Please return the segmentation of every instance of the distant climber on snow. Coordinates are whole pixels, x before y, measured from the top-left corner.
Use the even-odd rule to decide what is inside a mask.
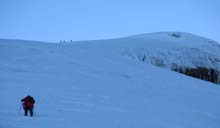
[[[33,110],[35,102],[34,98],[28,95],[24,98],[20,100],[22,101],[20,102],[23,102],[24,116],[27,116],[28,114],[28,112],[29,110],[30,116],[33,116]]]

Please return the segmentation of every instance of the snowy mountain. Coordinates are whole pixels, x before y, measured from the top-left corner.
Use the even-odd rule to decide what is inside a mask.
[[[128,54],[134,57],[136,57],[141,61],[153,64],[158,66],[163,67],[192,76],[196,77],[216,83],[220,83],[220,44],[212,40],[201,37],[187,33],[173,32],[167,33],[155,33],[132,36],[124,39],[129,46],[134,45],[132,50],[128,50]],[[210,75],[213,70],[213,76]]]
[[[131,42],[136,42],[138,43],[136,51],[140,53],[139,57],[142,59],[144,58],[140,56],[145,54],[147,62],[152,62],[159,65],[164,66],[171,68],[173,63],[175,63],[180,66],[185,67],[203,67],[212,68],[218,70],[220,70],[220,44],[212,40],[186,33],[153,33],[151,34],[139,35],[128,38],[128,40],[130,40],[134,39],[135,40]],[[160,59],[160,61],[154,60],[151,58],[156,58]],[[142,45],[141,47],[140,49],[140,45]]]
[[[173,63],[179,66],[195,68],[199,66],[219,70],[219,45],[214,41],[186,33],[152,33],[127,37],[123,38],[106,40],[82,41],[67,43],[49,43],[33,41],[11,40],[0,39],[0,79],[1,83],[0,90],[0,128],[22,128],[26,127],[37,128],[49,128],[47,127],[60,128],[62,127],[69,128],[75,127],[80,128],[112,128],[116,127],[129,128],[144,128],[148,127],[153,128],[219,128],[220,124],[220,103],[219,99],[220,95],[219,91],[220,87],[208,82],[197,79],[168,70],[172,67]],[[36,101],[34,117],[24,117],[23,112],[20,107],[20,99],[28,94],[33,95]],[[153,64],[160,66],[156,68]]]

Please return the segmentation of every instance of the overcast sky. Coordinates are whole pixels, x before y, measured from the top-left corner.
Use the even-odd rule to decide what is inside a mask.
[[[136,34],[169,31],[176,31],[187,32],[207,37],[220,42],[220,0],[0,0],[0,38],[21,39],[47,41],[59,42],[61,40],[86,40],[101,39],[121,37]]]

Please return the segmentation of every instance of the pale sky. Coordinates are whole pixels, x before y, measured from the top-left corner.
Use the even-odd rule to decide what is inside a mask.
[[[174,31],[186,32],[210,38],[220,42],[220,0],[0,0],[0,38],[34,40],[58,42],[61,40],[85,40],[104,39],[121,37],[130,35],[155,32]]]

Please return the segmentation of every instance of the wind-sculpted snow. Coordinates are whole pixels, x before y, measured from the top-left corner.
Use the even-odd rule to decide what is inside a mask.
[[[191,70],[198,69],[196,77],[203,79],[216,83],[220,83],[220,44],[212,40],[186,33],[181,33],[173,32],[171,33],[156,33],[131,36],[123,39],[129,47],[131,46],[127,52],[129,56],[137,56],[138,60],[152,64],[170,69],[180,70],[184,73],[185,70]],[[213,76],[209,76],[212,69],[215,72]],[[204,72],[200,71],[200,69],[204,69]],[[189,75],[193,76],[194,73]],[[202,72],[202,74],[199,73]]]
[[[175,63],[180,66],[185,67],[201,67],[212,68],[218,70],[220,70],[220,44],[212,40],[201,37],[186,33],[178,33],[172,32],[174,33],[156,33],[148,34],[133,36],[127,38],[128,42],[132,42],[136,44],[136,49],[132,52],[137,53],[138,58],[143,60],[145,55],[145,57],[146,61],[151,62],[157,61],[157,59],[160,59],[161,63],[160,65],[167,66],[165,67],[171,68],[172,64]],[[176,33],[177,37],[173,35],[175,35]]]
[[[58,44],[28,41],[8,40],[0,40],[0,109],[0,128],[74,128],[89,128],[148,128],[219,128],[220,124],[220,106],[219,93],[220,87],[214,84],[189,77],[136,60],[143,59],[140,55],[146,55],[146,60],[157,53],[160,57],[168,60],[161,62],[161,59],[154,58],[158,64],[165,66],[169,65],[169,58],[173,55],[178,55],[172,59],[181,58],[179,50],[169,52],[170,45],[165,41],[158,44],[153,42],[158,41],[150,35],[144,35],[110,40],[88,41],[77,42],[62,44]],[[24,117],[22,109],[20,107],[20,99],[28,94],[32,96],[36,99],[35,113],[35,117]],[[218,51],[218,46],[214,43],[206,44],[202,45],[196,45],[192,48],[201,48],[205,49],[201,53],[209,53],[206,58],[209,60],[209,55],[215,55],[218,59],[218,55],[214,53]],[[175,40],[185,38],[181,35],[175,35],[175,39],[172,37],[166,37]],[[182,44],[187,54],[192,47],[185,46],[186,44]],[[211,49],[213,45],[216,45],[211,51],[206,50],[209,46]],[[151,37],[146,41],[147,36]],[[150,46],[145,44],[150,42]],[[194,50],[196,54],[199,51]],[[191,42],[187,43],[192,46]],[[163,47],[159,48],[160,44]]]

